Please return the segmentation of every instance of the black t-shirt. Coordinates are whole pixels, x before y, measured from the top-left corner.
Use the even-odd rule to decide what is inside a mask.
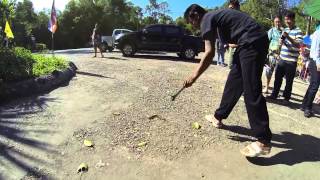
[[[261,26],[257,23],[256,23],[254,19],[247,14],[243,12],[237,10],[229,9],[223,9],[219,10],[206,13],[202,20],[201,25],[201,33],[202,37],[206,40],[212,40],[216,38],[217,27],[218,29],[220,38],[221,38],[225,41],[223,42],[241,45],[249,44],[258,39],[262,37],[267,36],[267,34]]]

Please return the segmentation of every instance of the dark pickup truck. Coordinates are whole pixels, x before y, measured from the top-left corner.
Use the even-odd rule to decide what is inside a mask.
[[[191,60],[200,52],[204,51],[204,43],[201,37],[199,37],[188,35],[184,29],[178,26],[174,25],[169,25],[157,24],[148,26],[141,31],[133,32],[128,33],[124,35],[116,42],[117,48],[121,50],[123,56],[132,56],[138,51],[153,51],[176,52],[179,57]]]

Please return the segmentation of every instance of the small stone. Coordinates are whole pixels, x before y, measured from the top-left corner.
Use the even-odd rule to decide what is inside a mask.
[[[101,161],[103,160],[100,160],[96,165],[95,167],[98,168],[104,167],[106,164]]]

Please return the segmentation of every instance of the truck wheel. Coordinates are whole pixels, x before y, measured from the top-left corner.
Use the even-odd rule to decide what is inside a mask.
[[[133,56],[135,53],[135,49],[134,45],[133,45],[130,43],[125,43],[122,47],[121,49],[123,56]]]
[[[188,47],[184,49],[182,53],[184,58],[188,60],[193,60],[195,58],[196,54],[195,50],[191,47]]]
[[[115,49],[112,47],[108,47],[108,51],[111,52]]]

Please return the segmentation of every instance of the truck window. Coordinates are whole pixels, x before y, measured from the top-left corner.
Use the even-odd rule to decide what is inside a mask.
[[[180,29],[176,27],[168,27],[164,28],[166,29],[166,34],[170,35],[172,35],[170,34],[175,35],[180,33]]]
[[[158,34],[162,33],[162,29],[161,26],[151,26],[153,27],[148,27],[147,30],[149,33]]]
[[[116,35],[121,34],[121,30],[116,30],[114,33],[114,35]]]

